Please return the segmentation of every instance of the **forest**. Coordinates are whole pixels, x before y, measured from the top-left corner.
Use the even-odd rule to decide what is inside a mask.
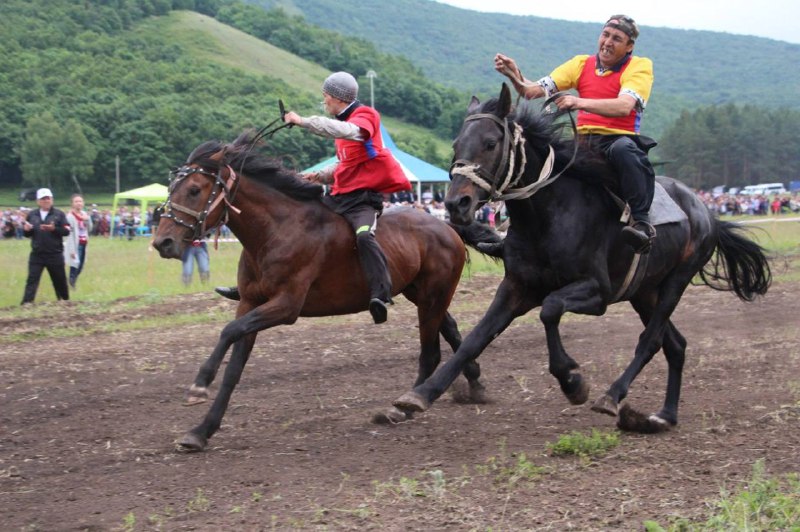
[[[4,38],[0,44],[0,90],[4,97],[0,112],[0,185],[47,185],[69,189],[80,187],[109,188],[114,182],[117,158],[124,182],[133,185],[166,179],[169,168],[178,165],[199,142],[211,139],[231,140],[247,127],[259,127],[275,119],[279,97],[291,102],[295,109],[319,112],[318,90],[263,71],[245,70],[202,54],[209,45],[201,19],[189,29],[195,41],[180,40],[177,29],[188,20],[174,14],[190,11],[207,15],[305,60],[298,69],[347,70],[356,74],[363,87],[368,87],[367,70],[379,69],[381,114],[429,129],[427,133],[396,139],[403,149],[446,169],[450,156],[433,150],[431,138],[452,139],[460,124],[471,92],[431,80],[410,57],[418,53],[409,46],[407,55],[386,52],[370,41],[313,25],[297,10],[264,7],[235,0],[8,0],[0,25]],[[774,106],[767,100],[750,104],[744,101],[674,107],[675,120],[664,125],[657,136],[661,143],[652,153],[653,160],[663,164],[663,171],[697,187],[793,180],[800,174],[800,137],[797,133],[798,110],[786,105]],[[268,151],[296,168],[304,168],[332,154],[328,141],[293,130],[269,139]],[[644,122],[658,119],[659,101],[653,98]],[[447,43],[425,42],[420,48],[438,47],[443,64],[448,56],[441,51]]]

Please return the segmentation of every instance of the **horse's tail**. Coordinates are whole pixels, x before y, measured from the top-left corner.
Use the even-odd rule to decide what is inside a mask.
[[[453,228],[465,244],[484,254],[496,257],[498,256],[490,250],[499,248],[502,251],[501,245],[503,241],[503,237],[490,227],[484,224],[474,221],[467,225],[460,225],[452,223],[448,221],[448,225]]]
[[[732,291],[741,299],[745,301],[752,301],[755,297],[766,293],[772,281],[772,274],[764,248],[754,241],[740,233],[748,231],[737,224],[716,219],[719,237],[714,256],[703,268],[699,273],[700,278],[708,286],[716,290]]]

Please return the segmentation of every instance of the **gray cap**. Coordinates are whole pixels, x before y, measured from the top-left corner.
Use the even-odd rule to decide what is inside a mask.
[[[355,78],[349,73],[340,71],[329,75],[324,82],[322,88],[323,92],[346,103],[351,103],[357,98],[358,92],[358,84]]]

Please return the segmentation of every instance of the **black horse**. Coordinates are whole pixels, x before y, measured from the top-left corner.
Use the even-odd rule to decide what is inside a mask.
[[[593,405],[591,409],[618,417],[619,428],[641,432],[657,432],[676,425],[686,342],[670,318],[685,289],[696,275],[709,287],[731,291],[747,302],[766,292],[771,282],[771,271],[762,247],[738,233],[737,225],[716,219],[688,188],[676,180],[659,176],[658,182],[683,213],[678,221],[658,226],[656,239],[649,254],[641,256],[640,273],[634,275],[630,265],[640,258],[621,240],[620,210],[600,184],[613,183],[614,173],[603,157],[589,149],[576,149],[575,140],[564,138],[552,115],[538,113],[526,104],[512,112],[510,91],[504,84],[499,98],[482,104],[474,97],[454,146],[455,154],[446,206],[454,223],[468,223],[478,206],[491,199],[505,199],[511,223],[502,251],[506,274],[485,316],[463,342],[454,356],[428,379],[393,403],[400,408],[424,412],[458,375],[466,363],[474,360],[513,320],[540,305],[549,354],[549,369],[572,404],[587,402],[589,386],[576,370],[580,365],[564,350],[558,325],[565,312],[602,316],[611,303],[628,299],[645,326],[637,344],[632,362],[610,388]],[[619,408],[636,376],[662,347],[668,364],[666,399],[660,412],[647,417],[626,406]],[[562,175],[551,175],[553,167]]]

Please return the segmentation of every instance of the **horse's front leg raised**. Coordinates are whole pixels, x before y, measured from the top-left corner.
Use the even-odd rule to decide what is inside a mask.
[[[199,451],[205,448],[209,439],[219,428],[234,389],[238,383],[255,341],[257,332],[277,325],[293,323],[297,318],[300,309],[276,298],[229,323],[223,330],[214,352],[221,350],[223,356],[231,344],[235,344],[218,393],[202,423],[188,432],[179,442],[183,449],[193,451]]]
[[[601,295],[599,284],[596,280],[591,279],[573,283],[551,293],[543,300],[540,315],[540,319],[544,325],[549,355],[549,371],[557,379],[564,394],[572,404],[584,404],[588,399],[590,387],[579,373],[572,371],[579,367],[576,361],[569,356],[563,346],[559,330],[560,319],[567,311],[581,314],[600,315],[606,311],[606,304]]]
[[[505,278],[499,287],[494,299],[485,315],[471,332],[467,336],[456,352],[445,364],[441,366],[425,381],[393,402],[394,406],[401,409],[420,412],[428,409],[432,402],[442,395],[469,363],[474,361],[492,340],[502,333],[513,320],[534,307],[535,303],[529,301],[523,296],[524,290],[517,288],[516,284]]]

